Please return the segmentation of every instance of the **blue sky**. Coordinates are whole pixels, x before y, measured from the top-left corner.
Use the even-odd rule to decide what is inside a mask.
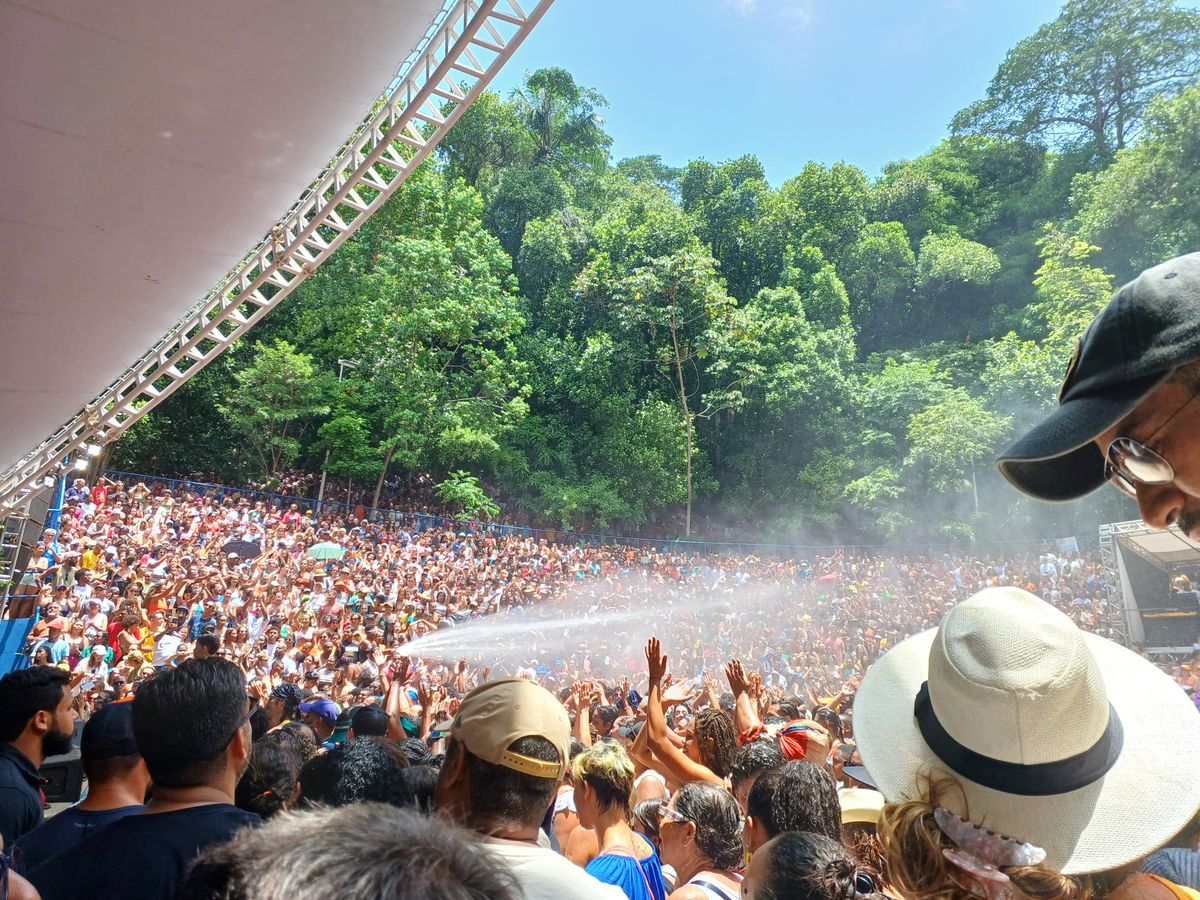
[[[1057,15],[1060,3],[1047,0],[683,0],[558,0],[492,85],[505,95],[519,82],[523,71],[559,64],[572,72],[578,82],[598,89],[610,102],[605,114],[615,159],[654,152],[675,166],[697,157],[717,162],[753,152],[763,161],[770,182],[777,184],[797,173],[807,161],[854,163],[874,176],[886,161],[917,156],[945,137],[951,115],[981,95],[1009,47]]]

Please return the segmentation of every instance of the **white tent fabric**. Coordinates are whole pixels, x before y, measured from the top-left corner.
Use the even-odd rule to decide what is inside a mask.
[[[134,0],[40,0],[34,5],[5,0],[0,5],[0,162],[0,468],[14,461],[81,409],[180,319],[283,215],[334,155],[432,24],[445,0],[212,0],[189,4]]]

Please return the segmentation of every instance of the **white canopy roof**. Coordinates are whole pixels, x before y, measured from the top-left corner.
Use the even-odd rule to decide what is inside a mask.
[[[1156,561],[1166,568],[1200,563],[1200,545],[1186,536],[1176,526],[1164,531],[1154,530],[1139,522],[1123,523],[1128,527],[1120,535],[1121,539],[1125,540],[1146,557]]]
[[[0,3],[0,164],[3,168],[0,214],[0,466],[9,465],[80,410],[182,317],[254,246],[323,169],[431,26],[445,0],[221,0],[165,4],[151,0],[40,0],[35,4]]]

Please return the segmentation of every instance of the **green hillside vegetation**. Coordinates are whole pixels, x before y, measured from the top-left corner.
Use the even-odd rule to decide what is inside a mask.
[[[1026,502],[1000,480],[991,464],[997,450],[1053,403],[1076,336],[1119,285],[1146,266],[1200,246],[1200,15],[1162,0],[1071,0],[1057,18],[1011,50],[982,99],[953,117],[950,136],[919,158],[891,163],[874,179],[852,165],[811,163],[772,186],[755,156],[672,168],[655,156],[612,161],[602,116],[606,100],[560,68],[534,71],[510,98],[485,92],[426,163],[361,231],[246,340],[134,427],[119,445],[113,465],[133,470],[257,479],[296,465],[318,470],[328,451],[330,473],[374,485],[384,473],[430,472],[438,479],[476,474],[507,514],[572,528],[851,541],[1025,538],[1091,532],[1097,523],[1134,514],[1115,491],[1064,508]],[[338,384],[339,357],[361,362]]]

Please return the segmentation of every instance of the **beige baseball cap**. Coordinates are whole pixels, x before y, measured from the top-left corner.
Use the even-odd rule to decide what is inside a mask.
[[[883,795],[875,790],[856,788],[840,788],[838,792],[838,797],[841,808],[842,818],[842,824],[877,824],[885,801]]]
[[[462,743],[470,753],[488,762],[536,777],[563,779],[569,762],[570,724],[566,709],[549,691],[526,679],[504,679],[483,684],[465,696],[454,719],[437,726],[436,730],[446,732]],[[554,745],[559,755],[559,762],[548,762],[511,752],[507,749],[520,738],[537,735],[544,737]]]

